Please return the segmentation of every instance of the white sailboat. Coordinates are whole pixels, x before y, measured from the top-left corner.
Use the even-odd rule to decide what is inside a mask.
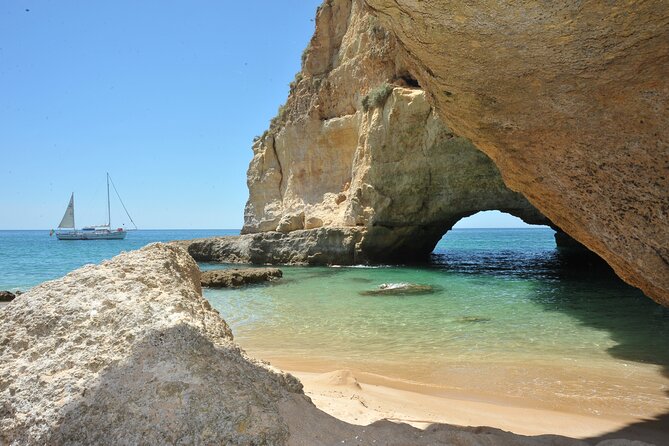
[[[79,230],[75,228],[74,211],[74,194],[72,194],[64,215],[56,231],[52,230],[50,235],[55,234],[59,240],[116,240],[125,239],[128,231],[122,227],[115,230],[111,230],[110,193],[110,181],[128,217],[134,226],[135,231],[137,227],[125,207],[115,186],[107,172],[107,198],[108,220],[106,225],[90,226],[84,227]]]

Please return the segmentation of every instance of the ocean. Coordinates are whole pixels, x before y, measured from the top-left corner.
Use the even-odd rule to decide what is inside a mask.
[[[239,230],[146,230],[130,231],[125,240],[65,241],[60,241],[54,236],[49,236],[49,230],[0,230],[0,290],[26,290],[44,281],[61,277],[69,272],[86,264],[95,263],[108,259],[122,252],[140,248],[151,242],[164,242],[172,240],[188,239],[214,236],[239,234]]]
[[[597,414],[648,416],[668,410],[669,368],[669,312],[617,278],[608,268],[585,262],[573,263],[556,249],[551,229],[453,229],[440,241],[429,264],[419,266],[337,267],[282,267],[285,276],[277,282],[237,289],[205,290],[205,296],[231,326],[237,342],[251,354],[284,369],[321,372],[348,369],[424,391],[485,400],[515,401],[520,405]],[[236,234],[236,230],[142,230],[130,233],[124,241],[58,241],[46,231],[0,231],[0,290],[27,289],[43,281],[56,278],[86,263],[94,263],[151,242]],[[385,294],[378,292],[384,284],[413,284],[423,287],[418,294]],[[222,266],[201,264],[203,270]]]

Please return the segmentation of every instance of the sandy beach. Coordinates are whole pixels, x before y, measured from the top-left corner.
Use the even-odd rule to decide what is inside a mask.
[[[525,435],[557,434],[580,439],[599,439],[620,437],[615,433],[624,431],[626,436],[661,445],[669,436],[669,423],[661,421],[644,424],[642,419],[631,416],[600,416],[524,407],[512,401],[482,401],[460,395],[436,394],[429,388],[377,375],[347,370],[337,370],[326,373],[290,371],[303,382],[305,392],[319,409],[337,418],[353,424],[366,425],[382,419],[409,424],[423,429],[435,423],[465,426],[489,426]]]

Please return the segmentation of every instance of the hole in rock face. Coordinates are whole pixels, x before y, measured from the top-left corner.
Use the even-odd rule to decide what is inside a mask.
[[[542,225],[534,225],[526,223],[522,219],[508,213],[497,210],[492,210],[488,211],[481,211],[461,219],[454,224],[452,229],[491,229],[530,228],[541,228],[548,229],[548,226]]]
[[[556,251],[555,231],[548,226],[528,224],[518,217],[499,211],[482,211],[460,219],[450,228],[445,226],[443,236],[436,244],[431,256],[431,263],[464,273],[497,273],[503,275],[533,270],[543,264],[554,263]]]
[[[441,254],[445,248],[444,243],[449,237],[443,238],[446,233],[455,232],[461,241],[466,241],[475,248],[489,246],[493,246],[497,249],[507,244],[511,246],[522,244],[522,237],[533,238],[532,228],[541,228],[544,241],[551,250],[555,249],[554,231],[547,226],[529,225],[519,218],[499,211],[482,212],[472,211],[459,213],[451,213],[444,215],[443,220],[428,224],[405,227],[391,227],[387,229],[373,230],[369,232],[366,239],[369,258],[375,262],[405,264],[434,262],[435,254]],[[533,209],[511,209],[509,212],[524,218],[527,222],[540,223],[547,223],[546,219]]]
[[[565,276],[578,276],[594,274],[614,280],[618,280],[609,266],[599,257],[565,233],[545,225],[537,224],[529,224],[516,216],[500,211],[483,211],[460,219],[450,228],[446,228],[442,236],[435,245],[430,258],[431,264],[442,265],[453,270],[466,273],[488,273],[513,276],[517,275],[526,276],[559,278]]]
[[[401,73],[394,82],[402,86],[410,88],[422,88],[419,83],[417,79],[416,79],[409,73]]]

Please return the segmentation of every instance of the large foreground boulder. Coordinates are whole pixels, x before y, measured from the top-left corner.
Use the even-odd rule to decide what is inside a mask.
[[[127,253],[96,266],[86,266],[60,279],[37,286],[8,305],[0,314],[0,444],[211,444],[284,443],[288,437],[288,427],[278,414],[277,402],[290,392],[300,392],[301,385],[293,377],[275,372],[248,357],[234,344],[230,329],[201,295],[199,268],[183,250],[162,245],[151,245],[141,250]]]
[[[249,357],[234,343],[230,329],[201,295],[199,269],[190,256],[179,247],[154,244],[135,252],[124,253],[97,266],[86,266],[62,278],[39,285],[0,309],[0,445],[163,445],[167,444],[288,445],[380,444],[389,445],[569,445],[588,446],[584,442],[556,436],[525,437],[491,428],[466,428],[433,424],[427,431],[385,421],[366,426],[349,425],[318,410],[302,392],[299,381]]]

